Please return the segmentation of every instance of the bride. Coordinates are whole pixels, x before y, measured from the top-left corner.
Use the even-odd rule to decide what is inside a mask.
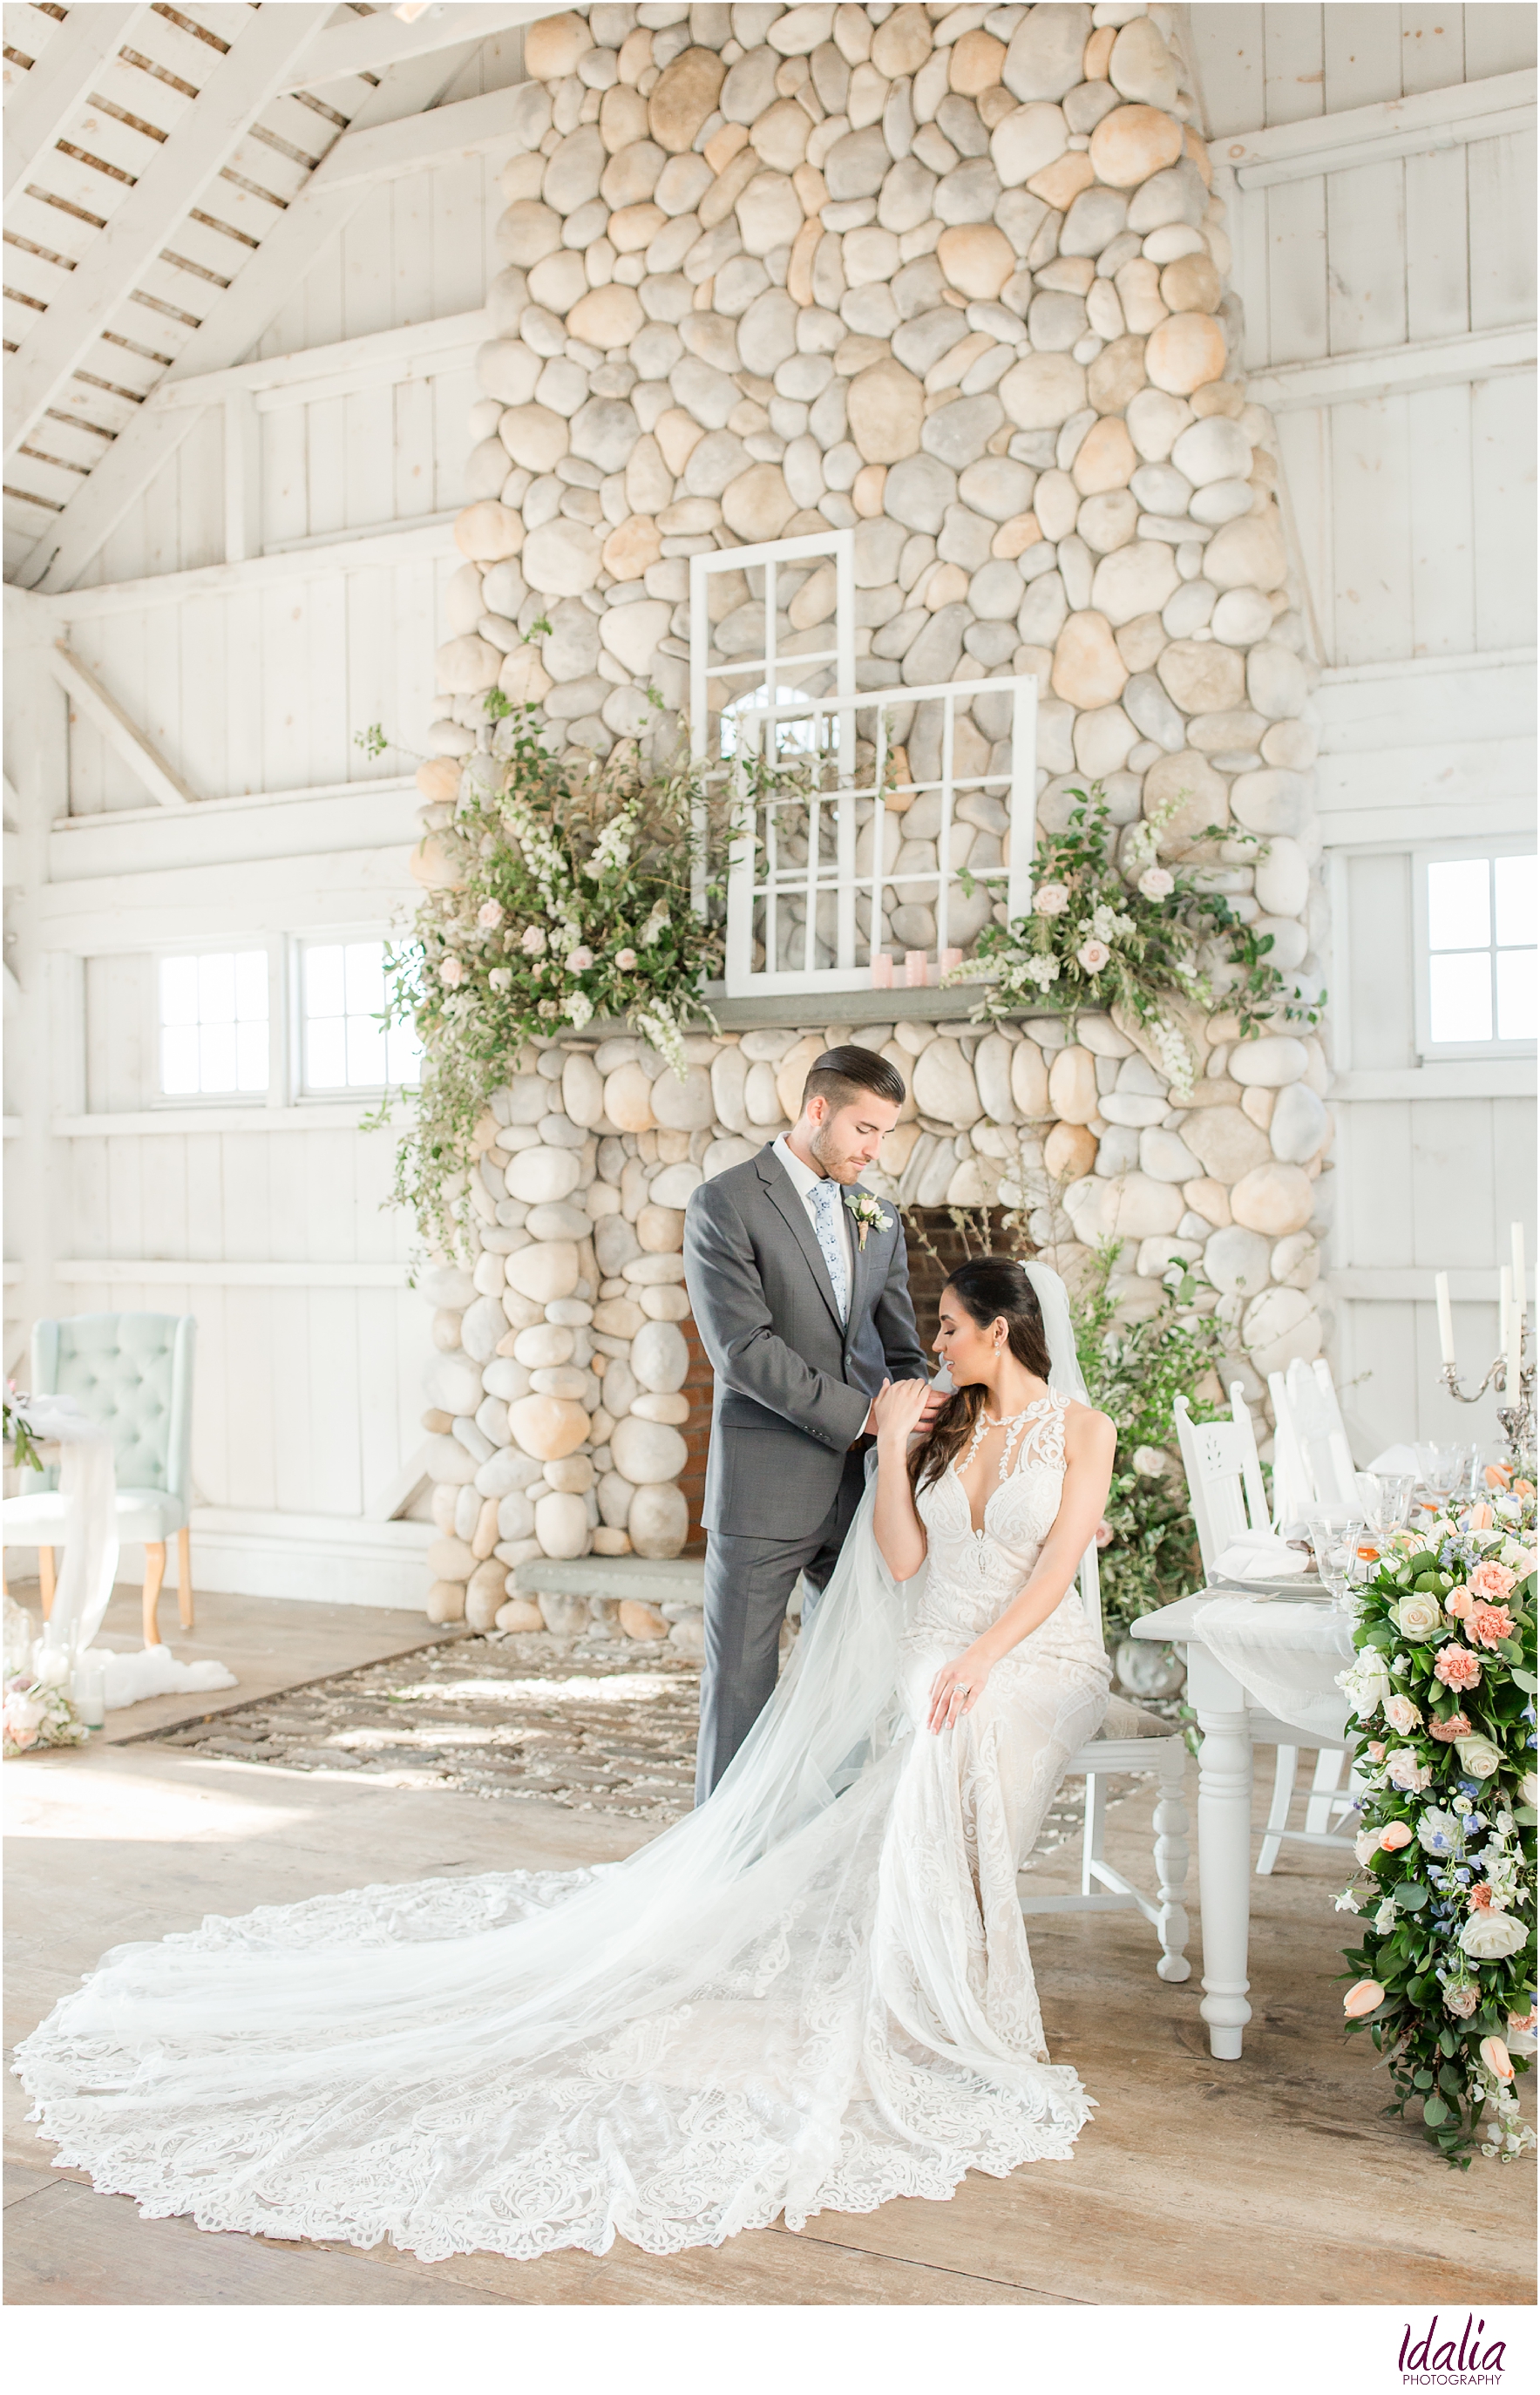
[[[927,1384],[887,1384],[876,1404],[878,1468],[833,1577],[765,1712],[710,1802],[622,1863],[584,1872],[501,1873],[368,1888],[205,1923],[197,1932],[117,1948],[19,2049],[17,2066],[57,2157],[156,2217],[187,2213],[204,2230],[397,2245],[429,2261],[480,2249],[524,2259],[562,2246],[604,2253],[617,2233],[657,2254],[829,2209],[861,2213],[899,2195],[948,2198],[970,2167],[999,2177],[1031,2160],[1067,2160],[1092,2105],[1073,2069],[1049,2062],[1016,1882],[1071,1751],[1096,1730],[1108,1700],[1109,1669],[1073,1581],[1109,1488],[1114,1425],[1082,1403],[1063,1284],[1045,1269],[983,1258],[959,1267],[942,1297],[936,1345],[955,1389],[925,1436],[911,1440]]]

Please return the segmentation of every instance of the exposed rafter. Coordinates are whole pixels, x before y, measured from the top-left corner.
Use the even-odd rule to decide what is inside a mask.
[[[246,359],[321,248],[349,221],[371,188],[366,179],[325,186],[313,175],[245,267],[215,302],[160,387],[232,366]],[[24,586],[55,592],[73,586],[105,539],[197,421],[195,410],[169,407],[145,411],[123,431],[25,560],[16,579]],[[363,104],[338,147],[400,120],[458,119],[460,107],[484,109],[479,99],[437,111],[433,105],[474,48],[469,43],[450,51],[440,49],[389,70]]]
[[[139,780],[161,804],[179,807],[194,801],[196,794],[166,763],[154,746],[79,658],[60,642],[48,653],[48,664],[58,682],[92,722],[110,747],[127,763]]]
[[[6,204],[33,179],[40,163],[88,96],[101,66],[133,33],[139,20],[150,13],[147,7],[132,5],[75,7],[7,103],[5,120],[4,196]]]
[[[258,7],[122,205],[89,246],[60,293],[11,362],[6,378],[6,448],[10,457],[82,361],[104,323],[129,295],[175,227],[201,196],[272,97],[278,79],[304,52],[331,12],[326,0],[294,0],[294,5]]]
[[[561,10],[547,5],[492,5],[492,0],[473,0],[473,5],[447,6],[426,11],[408,25],[388,11],[377,10],[371,17],[335,26],[320,37],[289,88],[312,89],[340,77],[365,73],[380,73],[386,67],[442,50],[449,45],[471,39],[479,42]]]

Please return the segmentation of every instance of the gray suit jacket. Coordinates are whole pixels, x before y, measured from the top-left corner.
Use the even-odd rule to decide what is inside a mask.
[[[884,1378],[929,1377],[909,1292],[906,1246],[896,1206],[882,1200],[890,1228],[869,1230],[864,1249],[852,1224],[853,1284],[848,1323],[841,1325],[825,1260],[802,1200],[769,1144],[756,1157],[704,1184],[688,1200],[684,1236],[686,1282],[695,1320],[716,1377],[704,1514],[705,1528],[750,1536],[782,1537],[816,1527],[834,1502],[849,1449],[861,1434],[870,1403]]]

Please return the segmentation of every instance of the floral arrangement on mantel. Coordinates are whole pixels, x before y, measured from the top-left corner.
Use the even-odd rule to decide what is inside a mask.
[[[637,741],[622,741],[604,762],[575,750],[555,753],[533,707],[511,708],[500,699],[491,749],[472,761],[456,802],[423,840],[417,870],[428,885],[410,939],[387,950],[389,1019],[414,1025],[424,1050],[421,1080],[395,1160],[395,1198],[411,1211],[429,1247],[453,1233],[478,1120],[530,1036],[584,1027],[596,1017],[627,1021],[682,1071],[684,1023],[702,1012],[701,988],[722,959],[719,909],[700,915],[692,904],[691,867],[714,802],[687,762],[649,766]]]
[[[1126,835],[1119,863],[1108,801],[1100,784],[1069,793],[1077,802],[1065,831],[1039,837],[1030,912],[1007,925],[988,924],[979,934],[976,959],[952,971],[949,982],[987,981],[974,1020],[993,1019],[1049,1001],[1073,1020],[1081,1011],[1105,1011],[1138,1024],[1153,1043],[1178,1105],[1190,1095],[1197,1067],[1195,1052],[1179,1017],[1181,1010],[1224,1011],[1234,1018],[1238,1039],[1254,1039],[1282,1022],[1315,1026],[1324,999],[1301,996],[1270,961],[1271,934],[1258,935],[1236,915],[1223,893],[1201,886],[1201,867],[1160,863],[1159,837],[1188,801],[1181,792]],[[1258,846],[1254,837],[1210,829],[1202,838]]]
[[[1364,1942],[1345,1958],[1356,1977],[1344,2000],[1349,2031],[1367,2029],[1390,2071],[1397,2114],[1420,2100],[1425,2135],[1450,2163],[1467,2168],[1471,2153],[1510,2162],[1536,2140],[1519,2117],[1514,2078],[1527,2070],[1535,2025],[1535,1492],[1521,1480],[1461,1514],[1393,1537],[1359,1599],[1355,1664],[1338,1678],[1362,1726],[1356,1764],[1367,1789],[1356,1854],[1369,1883],[1355,1882],[1337,1898],[1338,1910],[1368,1914]]]

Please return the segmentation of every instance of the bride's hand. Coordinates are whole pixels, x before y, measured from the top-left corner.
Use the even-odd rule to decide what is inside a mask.
[[[928,1728],[936,1734],[952,1726],[975,1707],[992,1670],[992,1661],[975,1647],[939,1671],[932,1686]]]
[[[885,1381],[872,1404],[872,1414],[877,1436],[906,1442],[920,1422],[930,1396],[929,1383],[923,1380],[895,1382]]]

